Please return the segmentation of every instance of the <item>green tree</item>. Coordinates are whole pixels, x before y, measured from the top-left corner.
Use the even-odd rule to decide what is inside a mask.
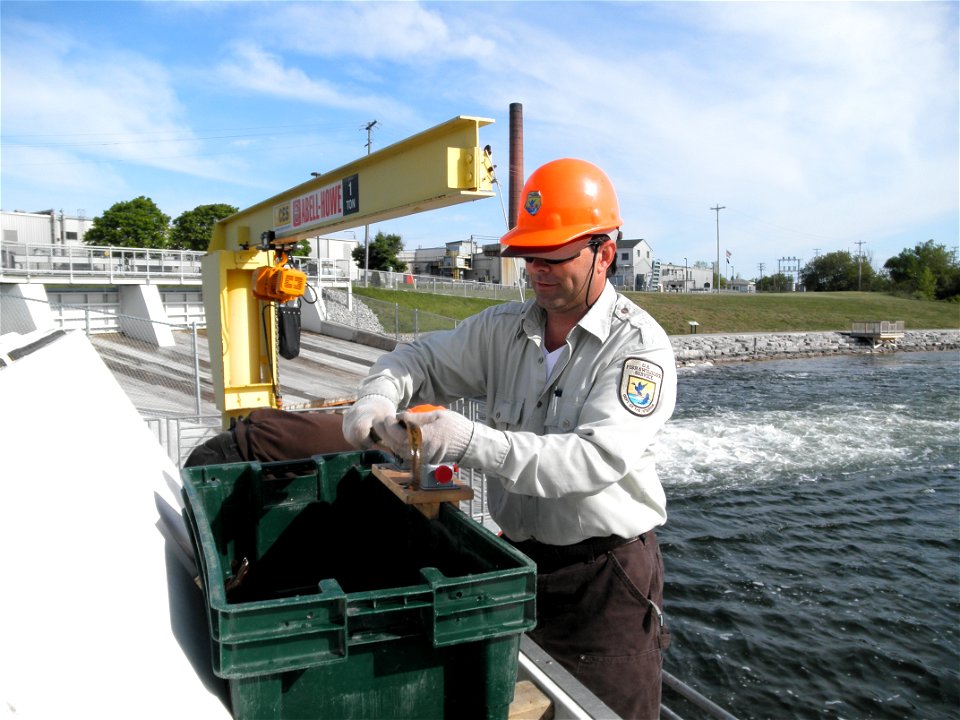
[[[238,208],[229,204],[218,203],[198,206],[192,210],[185,211],[173,221],[170,236],[170,247],[174,248],[201,251],[206,251],[212,239],[213,228],[217,221],[237,212]]]
[[[919,243],[912,249],[905,249],[898,255],[887,260],[883,267],[888,271],[894,289],[926,299],[946,299],[960,295],[960,266],[955,255],[944,246],[936,244],[932,239],[923,243]]]
[[[794,282],[793,278],[783,273],[777,273],[772,275],[766,276],[759,280],[758,279],[756,288],[758,292],[785,292],[791,288]]]
[[[93,226],[84,235],[84,243],[90,245],[106,245],[124,247],[149,248],[162,248],[167,247],[170,218],[162,212],[150,198],[140,196],[133,200],[116,203],[93,221]]]
[[[369,243],[369,270],[385,270],[390,269],[399,272],[407,270],[407,264],[397,257],[403,248],[401,236],[394,234],[384,234],[381,230]],[[359,268],[364,270],[366,262],[366,252],[362,243],[352,251],[352,257]]]
[[[312,247],[309,240],[303,239],[298,241],[293,251],[289,254],[293,256],[304,257],[309,257],[312,251]]]
[[[855,258],[849,251],[838,251],[819,256],[807,264],[801,271],[801,282],[807,291],[855,291],[860,289],[867,290],[874,284],[875,273],[868,260]]]

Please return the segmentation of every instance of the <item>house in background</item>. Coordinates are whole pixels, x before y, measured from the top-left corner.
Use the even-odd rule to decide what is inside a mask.
[[[623,239],[617,242],[617,272],[613,279],[614,284],[624,289],[637,291],[650,290],[657,290],[660,281],[659,274],[659,262],[654,260],[652,249],[645,239]]]

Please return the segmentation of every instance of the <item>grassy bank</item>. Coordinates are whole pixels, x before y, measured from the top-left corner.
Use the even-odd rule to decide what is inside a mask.
[[[850,330],[851,322],[865,320],[904,320],[906,329],[929,329],[960,328],[960,304],[915,300],[878,293],[841,292],[843,293],[719,294],[626,293],[639,305],[645,309],[671,334],[686,334],[689,330],[688,321],[698,321],[700,333],[820,331]],[[461,320],[496,302],[495,301],[403,291],[356,287],[354,293],[410,308]]]

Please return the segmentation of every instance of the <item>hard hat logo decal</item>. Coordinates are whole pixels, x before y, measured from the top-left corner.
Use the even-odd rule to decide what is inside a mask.
[[[663,377],[663,369],[654,363],[638,358],[629,358],[625,361],[622,371],[619,389],[619,394],[622,405],[631,413],[641,417],[651,414],[656,408],[659,400]]]
[[[542,206],[542,197],[540,191],[532,191],[528,193],[524,206],[524,208],[531,216],[536,215]]]

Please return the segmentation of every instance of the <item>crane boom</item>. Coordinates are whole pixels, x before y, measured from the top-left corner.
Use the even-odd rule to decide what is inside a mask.
[[[211,368],[217,407],[223,414],[223,426],[259,407],[278,407],[278,364],[276,348],[276,304],[253,295],[255,274],[274,263],[276,251],[322,231],[341,230],[493,196],[493,165],[479,143],[479,129],[494,120],[469,116],[459,116],[294,187],[218,222],[208,252],[201,262]]]

